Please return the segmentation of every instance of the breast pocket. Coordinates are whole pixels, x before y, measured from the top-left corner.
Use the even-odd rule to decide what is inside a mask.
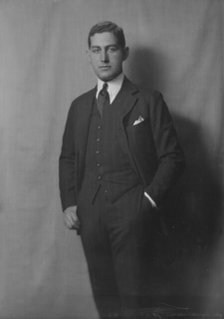
[[[129,146],[131,150],[138,158],[144,156],[145,160],[150,158],[148,157],[155,156],[155,149],[153,137],[150,124],[150,120],[148,118],[136,125],[127,126],[126,130]]]
[[[138,149],[148,145],[149,139],[151,140],[150,136],[152,135],[151,132],[149,119],[147,119],[136,125],[131,125],[127,127],[126,132],[127,130],[127,135],[129,142],[130,146],[132,146],[135,148],[137,147]]]
[[[148,118],[144,120],[139,123],[134,125],[134,122],[132,125],[128,125],[127,127],[127,131],[136,131],[149,127],[150,123]]]

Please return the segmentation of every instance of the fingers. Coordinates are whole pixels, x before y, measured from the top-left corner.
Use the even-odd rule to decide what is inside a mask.
[[[70,207],[65,210],[64,213],[64,220],[66,227],[68,227],[70,229],[74,229],[79,230],[80,226],[80,222],[78,217],[77,216],[76,212],[77,208],[77,206],[73,206],[75,207]]]
[[[64,218],[65,224],[69,229],[79,229],[80,225],[80,221],[79,221],[78,217],[74,216],[73,214],[69,214],[67,213]]]

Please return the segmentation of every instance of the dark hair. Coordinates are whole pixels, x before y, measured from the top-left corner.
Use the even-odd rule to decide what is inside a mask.
[[[91,37],[95,34],[97,33],[110,32],[114,34],[118,41],[118,44],[123,48],[125,48],[126,43],[125,42],[125,38],[124,34],[123,29],[114,23],[110,21],[105,21],[98,23],[91,28],[88,35],[88,45],[90,49],[91,43]]]

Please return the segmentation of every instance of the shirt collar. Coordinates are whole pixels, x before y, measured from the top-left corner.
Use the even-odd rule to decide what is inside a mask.
[[[124,78],[124,74],[122,73],[116,77],[116,78],[112,80],[107,82],[108,84],[108,92],[110,99],[110,104],[112,103],[120,90],[123,83]],[[96,98],[97,98],[99,93],[103,86],[104,82],[98,78],[97,83],[97,89]]]

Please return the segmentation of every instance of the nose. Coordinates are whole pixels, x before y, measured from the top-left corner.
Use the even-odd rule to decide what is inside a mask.
[[[101,53],[101,61],[104,62],[108,62],[109,61],[108,54],[106,50],[102,50]]]

